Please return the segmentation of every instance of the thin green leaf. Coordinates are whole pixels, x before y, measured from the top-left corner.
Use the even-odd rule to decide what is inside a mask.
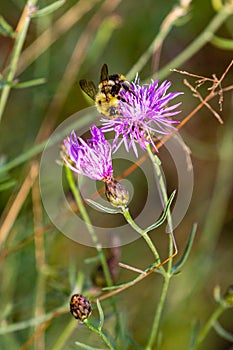
[[[51,317],[54,317],[54,313],[56,312],[60,313],[67,312],[67,303],[64,304],[64,305],[58,308],[54,309],[50,312],[41,316],[34,318],[36,317],[19,322],[10,324],[5,324],[1,326],[0,331],[0,335],[14,332],[26,329],[37,326],[51,319]]]
[[[173,192],[170,197],[167,203],[163,213],[160,219],[156,222],[147,228],[146,231],[149,232],[158,227],[165,221],[169,210],[173,200],[176,193],[176,191],[173,191]]]
[[[0,191],[3,191],[8,189],[14,186],[16,182],[7,172],[4,172],[0,177]],[[6,163],[6,159],[5,156],[1,156],[0,159],[0,168]]]
[[[17,83],[12,85],[14,86],[13,87],[18,89],[31,87],[39,85],[46,83],[46,79],[44,78],[37,78],[39,79],[34,79],[29,81]]]
[[[11,188],[15,185],[16,181],[12,179],[9,180],[1,184],[0,185],[0,192],[3,191],[7,190],[7,189]]]
[[[87,257],[84,261],[85,264],[91,264],[100,262],[100,258],[97,254],[96,256],[88,258]]]
[[[99,300],[97,298],[97,301],[96,301],[99,314],[100,319],[99,322],[98,330],[101,331],[104,323],[104,313]]]
[[[215,322],[213,325],[213,327],[217,333],[219,335],[224,339],[228,341],[233,343],[233,334],[225,330],[219,323],[220,322]]]
[[[133,338],[132,338],[130,334],[126,334],[126,336],[129,341],[129,342],[133,347],[133,349],[138,350],[144,350],[144,348],[143,348],[138,344],[137,344]]]
[[[98,209],[106,213],[113,214],[117,214],[123,212],[119,209],[114,209],[103,206],[100,204],[90,199],[86,199],[86,201],[92,205],[93,207]]]
[[[128,282],[127,282],[111,286],[107,287],[105,287],[101,290],[106,291],[113,291],[126,286],[130,286],[132,284],[133,280]]]
[[[35,18],[50,14],[51,13],[55,11],[63,5],[66,1],[67,0],[59,0],[37,11],[31,15],[31,17]]]
[[[0,16],[0,34],[4,36],[13,38],[15,37],[15,33],[13,29],[4,18],[3,16]]]
[[[3,323],[4,323],[4,319],[5,320],[10,317],[10,316],[12,313],[14,307],[13,303],[7,303],[7,304],[3,306],[3,310],[1,311],[0,322]]]
[[[184,253],[182,257],[178,263],[172,267],[171,271],[173,274],[177,272],[176,271],[182,267],[186,261],[190,253],[192,247],[196,232],[197,228],[197,225],[196,222],[193,226],[192,230],[190,234],[189,239],[186,246]]]
[[[194,347],[196,343],[199,332],[199,323],[196,321],[194,321],[191,331],[191,336],[189,344],[188,350],[192,350]]]
[[[74,343],[83,349],[88,350],[104,350],[99,348],[94,347],[81,343],[77,341]]]
[[[233,40],[231,39],[221,38],[217,36],[213,36],[212,40],[211,38],[211,43],[215,46],[221,49],[232,51],[233,51]]]
[[[41,78],[35,79],[28,81],[24,82],[20,82],[20,83],[16,80],[12,81],[14,82],[9,82],[5,80],[0,77],[0,89],[2,89],[7,85],[11,86],[12,87],[17,89],[21,89],[31,87],[40,85],[45,83],[46,81],[46,79],[45,78]]]
[[[4,79],[3,78],[1,74],[0,77],[0,89],[2,89],[6,86],[8,85],[9,86],[13,86],[16,84],[13,82],[9,82]]]

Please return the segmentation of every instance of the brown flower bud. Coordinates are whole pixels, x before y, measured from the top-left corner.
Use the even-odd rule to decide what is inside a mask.
[[[83,321],[89,317],[92,311],[90,302],[83,296],[79,294],[73,294],[70,301],[70,311],[71,313],[74,317],[75,318],[80,320]]]
[[[105,182],[105,190],[106,190],[105,194],[109,202],[115,207],[124,207],[128,204],[129,200],[129,193],[127,189],[121,184],[116,180],[112,178],[111,180]]]

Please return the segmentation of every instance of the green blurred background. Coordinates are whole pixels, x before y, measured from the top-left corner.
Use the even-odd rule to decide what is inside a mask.
[[[55,128],[65,119],[74,113],[88,106],[89,102],[81,92],[78,83],[81,78],[88,78],[98,82],[100,69],[103,63],[107,63],[111,73],[119,72],[126,75],[146,50],[160,30],[161,23],[178,1],[146,0],[142,2],[132,0],[114,1],[80,1],[68,1],[54,13],[38,18],[32,19],[18,66],[16,77],[21,82],[43,77],[47,82],[38,86],[22,89],[12,89],[1,121],[0,132],[1,161],[6,163],[22,155],[34,147],[35,141],[46,140]],[[186,216],[175,231],[179,252],[178,260],[185,248],[189,233],[194,222],[198,223],[197,236],[189,259],[179,275],[172,280],[161,324],[161,350],[188,349],[191,331],[195,322],[202,326],[216,307],[213,295],[213,288],[219,284],[223,293],[233,281],[232,196],[232,100],[231,92],[224,93],[222,117],[224,124],[220,125],[208,108],[203,108],[181,129],[181,135],[191,151],[194,170],[194,189],[191,204]],[[38,194],[36,190],[28,193],[15,218],[10,217],[11,226],[1,243],[0,269],[1,273],[0,294],[0,309],[3,313],[2,325],[15,323],[32,318],[35,314],[36,299],[42,297],[43,310],[49,312],[67,302],[71,291],[70,276],[72,268],[84,272],[85,279],[89,284],[94,265],[85,265],[85,259],[96,255],[95,249],[83,246],[71,241],[53,227],[43,209],[41,222],[45,247],[43,251],[45,265],[42,273],[36,264],[35,223],[35,206],[40,208]],[[142,81],[149,81],[154,74],[185,50],[205,29],[217,14],[211,1],[193,0],[187,15],[176,21],[161,48],[154,53],[139,73]],[[139,344],[145,344],[161,289],[161,276],[153,275],[119,295],[117,299],[129,331]],[[178,67],[171,64],[169,68],[176,68],[207,77],[215,74],[220,77],[232,59],[232,51],[220,48],[210,42],[206,44]],[[26,343],[33,331],[27,329],[0,336],[0,349],[53,349],[59,335],[71,320],[71,316],[66,314],[53,320],[45,333],[45,338],[26,347]],[[3,174],[2,182],[10,185],[1,194],[2,226],[10,210],[28,172],[32,159],[30,158]],[[151,262],[145,245],[141,239],[122,247],[121,260],[135,266],[146,268]],[[172,91],[184,91],[181,120],[200,103],[183,83],[184,76],[167,70],[162,76],[172,81]],[[0,2],[0,14],[15,29],[26,1],[11,0]],[[0,35],[0,63],[3,76],[10,61],[13,39]],[[200,349],[209,350],[230,349],[231,343],[224,340],[212,330]],[[76,327],[62,349],[75,349],[74,340],[81,340],[94,345],[90,332],[83,327]],[[167,257],[167,236],[164,225],[153,238],[163,258]],[[222,24],[215,35],[232,40],[233,24],[231,17]],[[220,322],[229,332],[233,330],[232,310],[228,309],[221,317]],[[121,270],[118,282],[122,282],[134,277],[133,273]],[[107,301],[104,305],[106,312],[106,327],[112,328]],[[222,85],[226,87],[232,84],[232,70],[227,75]],[[37,5],[42,8],[52,2],[39,0]],[[210,103],[219,112],[218,98]],[[200,91],[205,95],[207,91],[206,84]],[[37,287],[41,282],[44,288]],[[41,297],[38,291],[44,290]],[[189,78],[193,84],[195,79]]]

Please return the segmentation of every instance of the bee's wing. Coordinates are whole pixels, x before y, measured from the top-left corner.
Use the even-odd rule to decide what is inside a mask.
[[[102,66],[100,78],[100,82],[104,81],[109,79],[108,71],[108,67],[107,64],[105,64]]]
[[[90,97],[94,100],[95,100],[95,97],[97,93],[97,89],[93,81],[88,81],[84,79],[83,79],[79,81],[80,86],[83,91]]]

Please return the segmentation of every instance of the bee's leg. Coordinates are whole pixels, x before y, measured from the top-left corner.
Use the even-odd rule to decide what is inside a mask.
[[[131,90],[129,82],[125,81],[127,82],[122,83],[122,88],[126,91],[130,92],[133,96],[136,96],[134,92]]]
[[[124,98],[118,95],[117,98],[119,100],[125,103],[128,103]]]

